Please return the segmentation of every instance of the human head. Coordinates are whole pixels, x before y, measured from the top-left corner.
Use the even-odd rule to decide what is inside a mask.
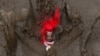
[[[52,31],[47,31],[47,39],[52,39]]]

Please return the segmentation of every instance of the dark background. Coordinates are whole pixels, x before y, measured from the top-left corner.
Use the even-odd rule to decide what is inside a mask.
[[[62,54],[62,56],[66,55],[67,56],[82,56],[82,52],[83,53],[88,56],[100,56],[100,37],[99,39],[100,35],[100,20],[97,21],[94,26],[92,30],[91,29],[91,25],[92,27],[93,23],[96,19],[96,18],[100,16],[100,0],[68,0],[68,2],[72,8],[80,12],[82,23],[83,21],[83,28],[81,28],[85,30],[84,31],[82,35],[82,36],[75,41],[67,48],[64,48],[68,51],[64,53],[66,53],[67,54]],[[27,15],[29,8],[29,1],[27,0],[0,0],[0,12],[4,12],[2,11],[4,10],[8,12],[13,12],[16,17],[25,17],[25,15]],[[5,49],[6,44],[4,36],[4,32],[3,34],[2,30],[0,30],[0,56],[6,56]],[[20,43],[19,43],[17,52],[17,56],[22,56],[23,54],[23,52],[22,52]],[[85,45],[83,45],[85,41],[89,36],[88,37],[90,31],[92,31],[92,32],[89,39],[87,41],[85,46],[86,48],[88,50],[84,50],[84,48],[83,49],[80,47],[85,47],[83,46]],[[62,1],[65,1],[63,0],[58,0],[61,1],[61,3],[58,4],[62,4]],[[32,0],[34,1],[36,0]],[[36,8],[35,6],[34,8]],[[34,5],[34,2],[33,3]]]

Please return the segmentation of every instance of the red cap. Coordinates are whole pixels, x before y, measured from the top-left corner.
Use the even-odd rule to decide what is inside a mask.
[[[57,7],[53,16],[52,16],[46,20],[44,20],[42,24],[42,28],[40,32],[42,37],[41,38],[42,42],[46,41],[46,35],[47,31],[52,31],[50,32],[54,31],[55,28],[59,25],[60,21],[60,9]]]

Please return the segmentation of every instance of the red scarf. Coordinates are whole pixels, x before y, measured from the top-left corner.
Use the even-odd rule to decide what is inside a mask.
[[[46,35],[47,31],[49,31],[53,32],[55,28],[59,25],[60,21],[60,9],[57,7],[54,13],[54,15],[49,18],[47,19],[49,20],[44,20],[42,23],[42,27],[40,31],[40,33],[42,37],[41,36],[41,41],[43,44],[46,40]]]

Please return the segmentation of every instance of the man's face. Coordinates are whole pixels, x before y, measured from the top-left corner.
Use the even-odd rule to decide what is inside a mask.
[[[52,37],[52,32],[48,31],[47,32],[47,39],[52,39],[52,38],[51,35]]]

